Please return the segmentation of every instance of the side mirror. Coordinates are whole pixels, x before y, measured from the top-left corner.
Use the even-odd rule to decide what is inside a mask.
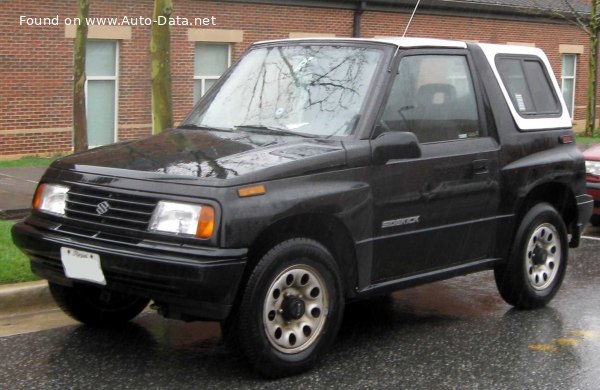
[[[390,160],[397,159],[408,159],[421,157],[421,151],[417,137],[413,133],[407,132],[384,132],[371,142],[371,145],[373,161],[378,164],[383,164]]]

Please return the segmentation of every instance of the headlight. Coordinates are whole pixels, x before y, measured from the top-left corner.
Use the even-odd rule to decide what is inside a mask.
[[[587,174],[593,175],[596,176],[600,176],[600,161],[592,161],[586,160],[586,170]]]
[[[65,207],[66,195],[69,190],[69,187],[53,184],[42,183],[38,186],[33,202],[33,208],[37,211],[39,211],[57,215],[65,215]]]
[[[164,232],[176,234],[195,236],[206,239],[211,237],[214,229],[214,223],[215,213],[213,207],[206,205],[199,205],[165,201],[159,201],[151,219],[148,230],[154,232]]]

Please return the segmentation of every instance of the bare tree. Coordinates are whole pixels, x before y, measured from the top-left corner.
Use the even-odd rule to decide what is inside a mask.
[[[85,67],[86,61],[86,44],[88,32],[88,27],[86,21],[89,11],[89,0],[79,0],[79,5],[77,17],[82,22],[77,25],[74,49],[74,78],[73,101],[73,116],[74,138],[74,151],[77,152],[88,150],[88,145],[86,113],[85,81],[86,79]]]
[[[172,110],[172,99],[170,63],[170,28],[169,23],[156,23],[160,20],[168,20],[172,13],[173,8],[173,4],[172,0],[155,0],[154,5],[153,20],[156,21],[152,24],[151,33],[151,41],[150,45],[151,59],[152,101],[153,129],[153,133],[156,134],[161,132],[165,129],[173,126]]]
[[[597,74],[598,44],[598,27],[599,23],[597,9],[599,0],[591,0],[591,10],[587,27],[583,24],[580,25],[588,35],[589,39],[590,50],[588,66],[589,80],[587,95],[587,102],[586,123],[585,134],[588,136],[593,136],[595,127],[596,109]]]
[[[553,14],[577,26],[589,37],[588,82],[586,111],[585,136],[590,137],[594,135],[596,115],[597,74],[598,70],[598,30],[600,22],[597,10],[600,0],[591,0],[587,1],[575,0],[561,0],[566,7],[562,10],[554,8],[549,9],[549,5],[537,5],[536,8],[540,11],[550,12]],[[589,13],[581,10],[577,5],[590,4]]]

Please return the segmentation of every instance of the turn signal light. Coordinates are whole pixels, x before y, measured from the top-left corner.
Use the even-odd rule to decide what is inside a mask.
[[[37,211],[40,207],[42,199],[42,195],[44,191],[45,183],[43,183],[39,185],[38,186],[34,196],[32,204],[33,209]]]
[[[238,189],[238,195],[241,197],[248,197],[262,195],[266,193],[266,189],[265,189],[264,185],[259,185],[255,186]]]
[[[213,207],[207,205],[203,205],[200,214],[196,234],[197,237],[205,239],[209,238],[213,235],[215,220],[215,212]]]

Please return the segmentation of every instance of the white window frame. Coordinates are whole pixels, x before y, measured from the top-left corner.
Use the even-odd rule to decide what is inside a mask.
[[[118,129],[119,115],[118,111],[119,105],[119,84],[120,42],[119,40],[101,39],[92,39],[95,41],[100,41],[115,42],[115,72],[114,76],[90,76],[86,74],[86,78],[84,87],[86,102],[86,112],[87,114],[88,94],[88,81],[115,81],[114,115],[114,127],[113,142],[117,142],[119,138],[119,127]],[[89,145],[89,147],[95,147],[101,145]]]
[[[578,55],[573,53],[563,53],[561,57],[561,92],[564,91],[565,80],[573,80],[572,95],[571,99],[572,105],[571,107],[567,107],[572,118],[574,118],[575,112],[576,83],[577,65]],[[564,73],[564,66],[562,66],[565,57],[569,57],[573,58],[573,75],[565,76]]]
[[[200,76],[194,74],[193,79],[195,84],[196,79],[201,81],[201,91],[198,100],[205,95],[206,91],[206,80],[218,80],[222,75],[206,75]],[[227,55],[227,68],[231,67],[231,59],[232,47],[231,43],[227,42],[210,42],[196,41],[194,48],[194,54],[196,53],[196,48],[198,44],[207,45],[227,45],[228,50]],[[194,55],[194,64],[196,60],[195,55]]]
[[[496,64],[496,56],[501,55],[517,55],[536,56],[545,66],[547,70],[552,69],[549,60],[543,51],[539,49],[521,46],[509,46],[490,44],[479,44],[491,67],[497,81],[514,120],[520,130],[524,131],[533,130],[570,128],[572,125],[572,121],[562,95],[559,91],[559,84],[554,72],[549,72],[548,76],[553,90],[557,92],[557,97],[562,110],[562,115],[559,117],[524,118],[517,112],[513,104],[509,93],[501,77]]]

